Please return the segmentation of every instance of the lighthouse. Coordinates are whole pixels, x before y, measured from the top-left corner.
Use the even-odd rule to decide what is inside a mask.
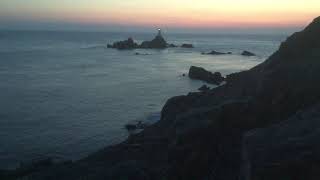
[[[161,36],[160,37],[162,36],[161,31],[160,27],[159,29],[158,27],[158,32],[157,36]]]

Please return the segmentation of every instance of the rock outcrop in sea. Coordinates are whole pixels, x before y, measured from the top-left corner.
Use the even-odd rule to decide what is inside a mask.
[[[228,54],[229,55],[233,53],[231,52],[227,52],[227,53],[215,51],[215,50],[210,51],[212,52],[204,53],[203,51],[202,55],[227,55]]]
[[[139,45],[135,42],[134,41],[132,38],[129,38],[126,40],[113,43],[113,45],[109,45],[108,43],[107,47],[110,48],[116,48],[121,50],[122,49],[135,49],[139,47]]]
[[[146,41],[142,42],[140,46],[139,47],[139,48],[143,48],[148,49],[148,48],[155,49],[163,49],[168,47],[167,43],[161,34],[159,33],[154,39],[150,41]]]
[[[319,157],[320,119],[320,84],[316,81],[320,76],[320,17],[312,22],[307,28],[300,32],[294,34],[281,44],[280,49],[264,62],[250,70],[228,75],[226,84],[205,92],[198,92],[169,99],[162,110],[160,121],[137,134],[130,136],[125,142],[104,149],[72,164],[59,165],[23,176],[35,180],[50,179],[68,180],[85,179],[95,180],[110,179],[147,180],[196,180],[200,179],[213,180],[253,180],[270,179],[274,180],[293,179],[314,180],[320,177]]]
[[[219,85],[226,79],[220,74],[222,73],[218,72],[213,73],[209,71],[208,71],[201,67],[191,66],[189,70],[189,76],[191,79],[195,79],[205,81],[205,82],[217,85]]]
[[[248,51],[243,51],[241,54],[241,55],[246,56],[257,56],[253,53]]]
[[[195,47],[191,44],[182,44],[181,47],[184,48],[193,48]]]
[[[158,33],[154,39],[150,41],[143,41],[140,45],[137,43],[131,38],[128,39],[128,40],[116,42],[111,45],[109,43],[107,46],[108,48],[112,48],[121,50],[126,49],[130,50],[131,49],[161,49],[168,48],[177,47],[176,45],[172,44],[168,44],[162,35],[160,30],[159,28]]]

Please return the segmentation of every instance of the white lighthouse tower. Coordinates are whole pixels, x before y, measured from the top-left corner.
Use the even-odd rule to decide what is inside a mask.
[[[158,28],[158,32],[157,36],[161,36],[160,37],[162,36],[161,30],[162,29]]]

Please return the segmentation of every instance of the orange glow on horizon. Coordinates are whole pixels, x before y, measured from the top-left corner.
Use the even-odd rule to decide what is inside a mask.
[[[38,1],[34,0],[29,0],[28,4],[24,4],[17,0],[3,0],[0,3],[0,15],[11,17],[26,18],[43,21],[48,20],[70,22],[103,25],[125,25],[161,27],[180,27],[203,28],[238,27],[284,27],[303,26],[307,24],[314,18],[320,15],[320,0],[280,0],[276,1],[264,0],[236,0],[200,0],[196,1],[192,0],[163,0],[159,1],[139,0],[122,1],[108,0],[78,0],[76,4],[69,0],[63,2],[59,2],[47,0]]]

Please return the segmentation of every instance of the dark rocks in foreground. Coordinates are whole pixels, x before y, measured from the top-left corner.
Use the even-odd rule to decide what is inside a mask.
[[[202,80],[208,83],[215,84],[215,85],[219,85],[226,79],[220,74],[222,73],[218,72],[213,73],[209,71],[208,71],[201,67],[191,66],[189,70],[189,77],[192,79]]]
[[[253,53],[248,51],[243,51],[241,54],[241,55],[246,56],[257,56]]]
[[[262,177],[265,179],[282,179],[300,179],[311,180],[320,178],[320,165],[317,158],[320,157],[320,145],[319,141],[320,133],[320,104],[315,105],[302,111],[300,111],[289,117],[286,121],[279,123],[260,129],[250,131],[245,133],[243,143],[244,141],[244,153],[248,155],[244,160],[244,164],[250,165],[250,169],[247,169],[251,175],[251,179],[258,179]]]
[[[36,173],[40,171],[45,171],[48,169],[53,168],[57,166],[60,167],[60,166],[71,165],[72,163],[72,161],[56,161],[52,158],[46,158],[42,159],[34,160],[28,163],[21,163],[19,167],[17,169],[13,170],[0,170],[0,179],[3,180],[8,180],[21,179],[21,177],[24,177],[29,175],[30,174]],[[34,179],[31,177],[27,178],[25,179]]]

